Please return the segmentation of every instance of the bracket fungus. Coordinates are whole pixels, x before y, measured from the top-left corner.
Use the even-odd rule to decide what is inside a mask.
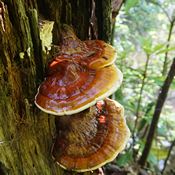
[[[108,44],[103,41],[97,40],[88,41],[84,41],[79,40],[73,32],[69,31],[67,34],[63,33],[63,42],[60,48],[59,54],[49,63],[48,70],[48,74],[44,81],[38,89],[38,93],[35,97],[35,102],[36,106],[45,112],[52,114],[60,116],[65,115],[69,115],[77,113],[82,111],[95,104],[99,100],[103,99],[109,96],[116,91],[121,84],[122,80],[122,74],[118,68],[113,64],[116,58],[116,53],[114,48]]]
[[[70,116],[62,117],[57,118],[56,124],[57,128],[57,136],[56,141],[52,149],[52,154],[55,160],[62,168],[75,171],[82,172],[88,171],[96,169],[113,160],[117,155],[117,154],[123,150],[128,139],[130,135],[130,133],[125,121],[124,114],[124,110],[122,106],[117,102],[113,100],[109,99],[105,99],[104,101],[100,101],[95,105],[84,111]]]
[[[63,25],[62,32],[61,31],[62,42],[60,48],[59,54],[57,55],[59,59],[70,59],[70,56],[72,60],[80,60],[78,61],[83,62],[86,64],[91,68],[98,69],[106,66],[111,65],[115,62],[116,58],[116,51],[114,47],[107,43],[101,40],[91,40],[81,41],[75,34],[71,27],[67,26],[68,25]]]
[[[130,133],[125,121],[123,107],[117,102],[106,98],[117,90],[121,84],[123,76],[119,69],[114,64],[116,57],[116,50],[111,46],[103,41],[97,40],[82,41],[77,38],[71,28],[64,26],[62,33],[62,43],[59,47],[59,52],[48,65],[48,73],[43,83],[39,86],[38,91],[35,97],[35,103],[38,108],[47,113],[63,117],[56,117],[57,137],[52,149],[52,155],[54,159],[59,165],[65,169],[82,172],[94,170],[113,160],[119,152],[123,150],[129,137]]]
[[[109,96],[116,91],[116,89],[120,86],[122,79],[122,75],[118,68],[114,65],[105,67],[99,70],[91,69],[85,66],[69,60],[58,61],[58,64],[53,66],[53,70],[50,71],[50,75],[47,76],[45,80],[41,85],[37,94],[35,103],[40,109],[48,113],[56,115],[68,115],[76,113],[88,108],[96,103],[97,101]]]

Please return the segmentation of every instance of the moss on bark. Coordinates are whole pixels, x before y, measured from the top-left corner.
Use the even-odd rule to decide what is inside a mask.
[[[88,0],[52,0],[31,0],[27,1],[21,0],[0,0],[0,85],[0,166],[0,174],[19,175],[36,175],[40,174],[49,175],[58,175],[73,174],[68,172],[67,173],[54,163],[51,157],[51,148],[55,132],[54,116],[47,115],[36,108],[34,104],[34,98],[38,85],[42,80],[44,76],[45,58],[42,51],[41,40],[40,41],[38,18],[39,13],[47,19],[55,21],[54,45],[59,42],[59,35],[60,25],[65,23],[73,26],[81,39],[88,39],[89,23],[91,4]],[[102,27],[106,37],[100,37],[106,40],[111,36],[108,32],[110,28],[109,17],[104,15],[110,15],[110,7],[104,9],[103,15],[98,18],[104,18]],[[108,0],[103,1],[103,8],[111,2]],[[85,174],[91,174],[90,172]]]

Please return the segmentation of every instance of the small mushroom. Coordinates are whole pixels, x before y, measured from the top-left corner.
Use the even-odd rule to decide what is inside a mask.
[[[108,44],[101,40],[90,40],[82,41],[79,39],[77,37],[74,32],[72,28],[66,25],[63,25],[61,35],[62,33],[62,41],[59,54],[57,56],[58,59],[70,59],[82,62],[85,62],[90,68],[97,69],[110,65],[114,63],[116,59],[116,51],[114,47],[109,44]]]
[[[88,66],[90,68],[95,69],[99,69],[110,65],[114,63],[116,59],[116,51],[114,47],[108,44],[101,40],[90,40],[84,41],[78,40],[73,40],[69,38],[69,39],[66,40],[66,45],[64,40],[64,42],[58,55],[57,54],[57,59],[62,60],[73,60],[77,62],[82,62]]]
[[[108,44],[103,41],[99,40],[87,40],[89,41],[85,41],[86,46],[88,49],[88,51],[86,57],[82,58],[84,60],[88,63],[89,67],[93,69],[99,69],[109,65],[111,65],[115,62],[116,58],[116,51],[114,47]]]
[[[37,94],[35,98],[35,103],[39,108],[45,112],[52,114],[61,116],[62,115],[69,115],[77,113],[84,110],[93,105],[99,100],[103,99],[107,97],[116,91],[120,85],[122,81],[122,74],[118,68],[114,65],[105,67],[100,69],[92,69],[85,65],[81,65],[81,63],[70,60],[64,60],[56,59],[50,63],[49,68],[48,76],[46,77],[44,81],[39,88]]]
[[[54,159],[62,168],[73,171],[82,172],[94,170],[113,160],[118,154],[120,152],[123,150],[130,135],[130,132],[126,124],[124,116],[124,110],[122,106],[117,102],[108,98],[103,101],[99,102],[95,105],[84,111],[73,115],[64,117],[60,117],[56,119],[57,132],[57,137],[52,149],[52,154]]]

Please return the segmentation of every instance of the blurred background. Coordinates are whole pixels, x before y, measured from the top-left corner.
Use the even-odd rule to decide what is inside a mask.
[[[116,63],[123,73],[124,75],[124,80],[121,88],[115,93],[115,99],[121,103],[125,108],[125,115],[132,135],[125,151],[121,154],[119,156],[113,164],[117,165],[117,167],[127,174],[135,174],[137,169],[144,164],[146,168],[141,169],[140,174],[160,174],[171,175],[175,174],[175,81],[172,81],[166,93],[161,93],[168,96],[167,97],[162,109],[161,109],[157,109],[161,111],[160,116],[154,114],[157,105],[160,108],[159,104],[164,100],[158,97],[162,91],[163,85],[166,87],[166,82],[164,81],[168,78],[171,65],[175,56],[175,0],[127,0],[121,9],[116,19],[112,42],[118,52],[118,57]],[[155,130],[152,130],[153,138],[149,143],[148,133],[150,132],[150,125],[153,125]],[[150,150],[146,148],[151,142],[151,146]],[[147,161],[143,158],[148,154]]]

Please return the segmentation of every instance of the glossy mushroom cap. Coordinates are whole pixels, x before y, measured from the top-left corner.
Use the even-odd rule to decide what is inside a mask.
[[[85,57],[81,60],[85,60],[86,63],[88,63],[89,67],[93,69],[98,69],[111,65],[115,62],[116,58],[116,51],[114,47],[108,44],[103,41],[99,40],[87,40],[89,41],[85,41],[85,43],[89,51],[87,53],[86,57]]]
[[[55,115],[61,116],[62,115],[69,115],[77,113],[84,110],[93,105],[99,100],[106,98],[117,90],[121,84],[122,80],[122,74],[118,68],[113,64],[116,58],[116,52],[114,48],[108,44],[103,41],[97,40],[88,41],[84,41],[79,40],[71,29],[65,27],[62,33],[63,40],[59,54],[49,63],[48,70],[48,74],[44,81],[38,89],[38,93],[35,97],[35,102],[36,106],[45,112]]]
[[[82,172],[93,170],[98,168],[111,161],[123,150],[130,135],[130,133],[125,121],[124,114],[124,110],[122,106],[118,102],[108,99],[99,102],[95,105],[85,111],[74,115],[58,118],[56,123],[57,129],[57,136],[56,141],[53,147],[52,152],[53,157],[58,164],[64,169]]]
[[[66,25],[63,25],[62,32],[62,42],[60,47],[60,51],[58,55],[57,56],[58,59],[70,59],[82,62],[85,62],[90,68],[97,69],[110,65],[114,63],[116,59],[116,51],[114,47],[109,44],[108,44],[101,40],[90,40],[82,41],[79,39],[78,39],[73,30],[73,29]]]
[[[107,97],[116,91],[120,85],[122,81],[122,74],[118,68],[115,65],[102,68],[97,70],[88,68],[88,67],[75,62],[71,61],[64,60],[59,62],[57,64],[51,65],[54,67],[50,70],[49,74],[39,88],[37,94],[35,98],[35,103],[39,108],[45,112],[52,114],[61,116],[62,115],[69,115],[77,113],[84,110],[93,105],[99,100],[103,99],[103,98]]]

